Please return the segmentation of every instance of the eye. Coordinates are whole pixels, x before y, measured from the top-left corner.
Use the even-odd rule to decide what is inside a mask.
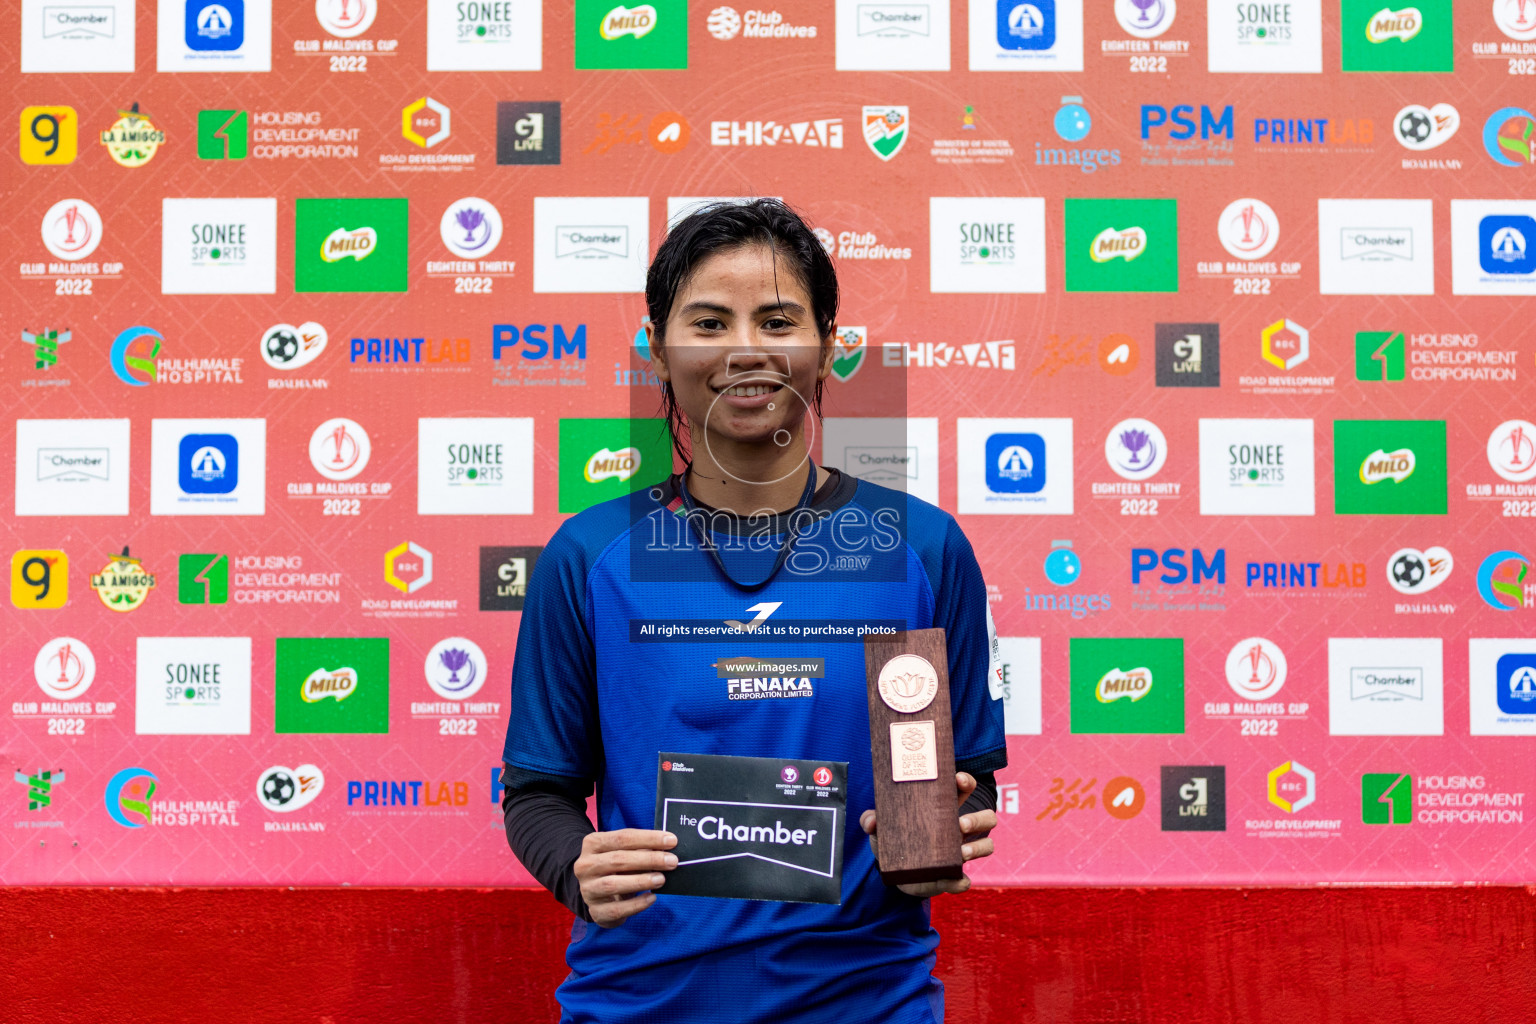
[[[700,330],[709,331],[722,331],[726,329],[726,326],[720,318],[713,316],[705,316],[694,322],[694,326]]]
[[[771,331],[781,331],[793,329],[796,325],[788,319],[782,316],[775,315],[767,319],[763,324],[763,329]]]

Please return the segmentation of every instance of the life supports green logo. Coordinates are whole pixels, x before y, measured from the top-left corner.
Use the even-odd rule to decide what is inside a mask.
[[[1447,514],[1448,506],[1446,422],[1431,420],[1335,420],[1334,427],[1335,513],[1340,514]]]
[[[574,65],[578,69],[686,69],[688,65],[688,0],[661,0],[629,6],[609,0],[575,0]]]
[[[389,640],[385,638],[280,638],[276,639],[275,680],[275,732],[279,734],[346,734],[389,733]]]
[[[1179,287],[1179,257],[1177,199],[1124,199],[1068,198],[1065,202],[1065,288],[1067,292],[1177,292]]]
[[[1072,734],[1181,734],[1185,732],[1184,644],[1182,638],[1075,638],[1070,641],[1070,696],[1071,730]]]
[[[559,425],[559,512],[573,513],[664,480],[672,471],[671,442],[664,420],[653,418],[561,419]]]
[[[1406,346],[1404,334],[1398,331],[1374,332],[1358,332],[1355,336],[1355,369],[1357,381],[1400,381],[1406,378]]]
[[[1402,6],[1394,6],[1390,0],[1341,0],[1341,50],[1342,70],[1348,72],[1454,72],[1454,57],[1452,0],[1402,0]]]
[[[1363,823],[1379,825],[1396,824],[1408,824],[1412,823],[1413,789],[1412,775],[1404,773],[1367,773],[1362,776],[1361,789],[1361,810]]]
[[[248,155],[248,116],[245,110],[200,110],[197,119],[197,154],[199,159],[210,160],[244,160]]]
[[[179,604],[223,604],[229,601],[229,558],[223,554],[181,554],[178,559],[177,593]]]
[[[409,202],[407,198],[298,198],[295,209],[295,292],[332,293],[406,292],[408,288]]]

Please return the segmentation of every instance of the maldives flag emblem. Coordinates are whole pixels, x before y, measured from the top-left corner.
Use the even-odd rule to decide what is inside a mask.
[[[861,367],[866,351],[867,329],[863,327],[839,327],[834,337],[834,354],[830,372],[840,382],[847,382]]]
[[[902,149],[909,135],[908,106],[866,106],[862,108],[863,114],[863,135],[870,149],[883,161],[889,161]]]

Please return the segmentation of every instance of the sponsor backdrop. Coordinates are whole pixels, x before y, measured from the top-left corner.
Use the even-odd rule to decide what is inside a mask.
[[[15,148],[9,149],[0,330],[10,492],[0,872],[11,883],[527,883],[502,838],[496,777],[522,596],[543,544],[565,516],[659,478],[671,468],[639,329],[645,266],[670,221],[702,197],[783,196],[805,212],[838,264],[844,300],[819,459],[940,504],[958,516],[983,565],[1000,640],[993,683],[1010,731],[997,854],[973,869],[985,884],[1528,880],[1534,869],[1522,798],[1536,783],[1536,579],[1529,579],[1536,482],[1528,302],[1536,287],[1532,80],[1536,70],[1536,4],[1285,0],[828,0],[764,5],[308,0],[24,0],[0,21]],[[853,397],[874,369],[906,371],[907,421],[860,419]]]

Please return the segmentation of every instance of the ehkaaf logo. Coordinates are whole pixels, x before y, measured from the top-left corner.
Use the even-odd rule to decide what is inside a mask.
[[[1141,106],[1140,123],[1140,138],[1148,140],[1156,130],[1165,128],[1168,138],[1179,141],[1191,139],[1198,133],[1201,139],[1221,138],[1229,140],[1234,139],[1234,108],[1230,105],[1225,106],[1218,117],[1209,106],[1203,104],[1198,107],[1198,122],[1195,117],[1196,109],[1193,105],[1177,105],[1171,108],[1149,104]]]
[[[1225,766],[1161,766],[1161,826],[1163,831],[1225,831]]]

